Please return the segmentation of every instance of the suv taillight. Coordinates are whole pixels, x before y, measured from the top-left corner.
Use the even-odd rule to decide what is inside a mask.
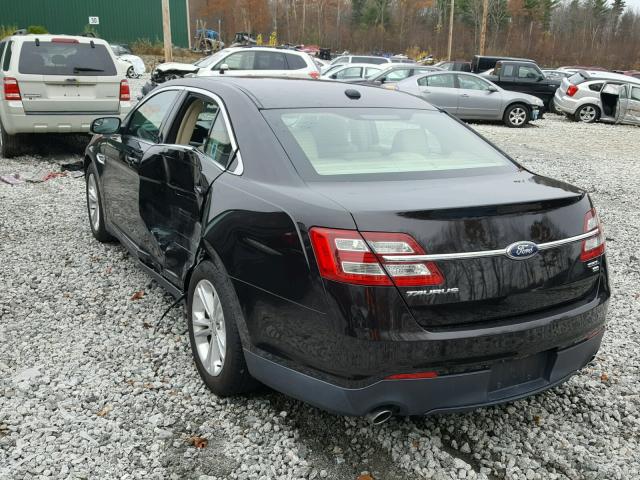
[[[597,230],[596,234],[582,241],[582,249],[580,257],[581,261],[585,262],[600,256],[605,252],[605,239],[603,226],[599,219],[596,210],[593,209],[586,213],[584,223],[584,231],[585,233]]]
[[[120,101],[129,101],[130,99],[130,89],[127,80],[122,79],[120,83]]]
[[[364,232],[313,227],[309,233],[321,276],[327,279],[352,284],[376,286],[390,286],[394,284],[401,287],[438,285],[444,282],[444,277],[434,263],[418,261],[402,263],[385,261],[383,255],[405,256],[424,255],[424,251],[411,236],[402,233]]]
[[[571,97],[575,95],[575,94],[578,90],[578,88],[576,85],[570,84],[567,89],[566,92],[567,95]]]
[[[313,79],[318,79],[320,76],[320,72],[316,71],[311,71],[309,74],[309,76]]]
[[[18,82],[15,78],[9,77],[4,77],[4,96],[5,100],[21,100],[21,95],[19,87]]]

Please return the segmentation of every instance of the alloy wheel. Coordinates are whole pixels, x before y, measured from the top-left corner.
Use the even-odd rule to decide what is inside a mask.
[[[596,119],[597,112],[594,106],[587,105],[580,110],[579,115],[581,121],[587,123],[591,122]]]
[[[196,349],[200,360],[208,374],[212,376],[218,376],[222,371],[226,354],[226,330],[224,314],[219,297],[215,288],[208,280],[204,279],[199,281],[194,290],[191,319]]]
[[[94,230],[94,231],[98,231],[100,226],[100,214],[97,185],[94,174],[90,173],[88,177],[87,184],[87,198],[89,210],[91,224]]]
[[[527,114],[526,110],[522,107],[516,107],[509,112],[509,122],[516,126],[519,126],[525,123]]]

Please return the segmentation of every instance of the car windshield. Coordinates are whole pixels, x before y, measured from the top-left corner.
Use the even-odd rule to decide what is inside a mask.
[[[85,75],[94,76],[113,76],[117,74],[115,65],[105,45],[101,44],[82,43],[64,38],[60,40],[33,42],[29,41],[23,43],[20,55],[18,69],[20,73],[27,74],[81,76]]]
[[[218,60],[222,58],[227,52],[224,52],[224,54],[222,50],[214,54],[207,57],[205,57],[195,62],[194,65],[200,68],[204,68],[208,67],[212,65]]]
[[[288,152],[300,174],[307,180],[339,180],[404,179],[427,178],[437,176],[466,176],[511,171],[517,168],[510,160],[477,135],[443,113],[435,111],[423,110],[378,108],[336,108],[332,109],[306,109],[266,110],[263,114]]]

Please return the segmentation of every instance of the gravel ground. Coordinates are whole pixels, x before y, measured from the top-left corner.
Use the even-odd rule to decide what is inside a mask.
[[[605,223],[614,292],[604,344],[596,359],[567,383],[532,398],[462,414],[393,420],[379,427],[370,427],[364,419],[335,417],[266,389],[244,398],[218,399],[204,388],[192,363],[185,323],[177,309],[171,313],[156,334],[153,328],[172,299],[139,270],[121,246],[100,244],[91,238],[85,206],[83,180],[69,176],[11,187],[0,184],[0,478],[127,478],[272,479],[323,478],[352,480],[421,478],[538,479],[640,479],[640,350],[638,241],[640,176],[640,130],[636,127],[578,124],[553,116],[521,131],[495,125],[473,126],[532,170],[580,185],[591,192]],[[0,159],[0,174],[58,171],[61,164],[81,158],[49,143],[34,154],[11,160]],[[142,290],[144,294],[137,301],[131,297]]]

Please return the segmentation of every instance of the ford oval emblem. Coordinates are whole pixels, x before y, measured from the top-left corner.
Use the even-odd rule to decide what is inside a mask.
[[[520,241],[522,242],[517,242],[510,245],[506,248],[506,255],[510,258],[516,260],[524,260],[530,258],[534,256],[538,253],[539,249],[535,243],[527,241]]]

